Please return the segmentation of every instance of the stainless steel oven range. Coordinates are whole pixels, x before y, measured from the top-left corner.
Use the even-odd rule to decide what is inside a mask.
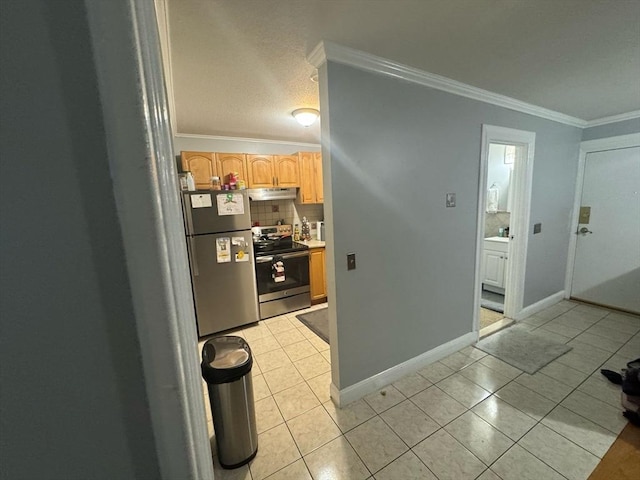
[[[256,277],[258,291],[260,320],[305,308],[310,306],[309,250],[308,246],[292,241],[292,225],[278,225],[274,226],[252,227]]]

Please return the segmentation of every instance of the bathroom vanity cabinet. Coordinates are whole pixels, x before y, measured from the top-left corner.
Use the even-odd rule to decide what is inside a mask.
[[[509,247],[508,238],[498,237],[490,237],[484,239],[482,259],[482,277],[483,289],[499,293],[504,294]]]

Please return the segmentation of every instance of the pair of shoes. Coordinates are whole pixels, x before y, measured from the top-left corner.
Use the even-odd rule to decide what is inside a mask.
[[[611,382],[618,385],[621,385],[623,381],[622,375],[619,373],[610,370],[604,369],[603,369],[599,372],[603,375]]]

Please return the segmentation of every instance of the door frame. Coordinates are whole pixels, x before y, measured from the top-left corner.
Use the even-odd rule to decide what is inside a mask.
[[[513,219],[510,223],[509,260],[507,264],[505,288],[505,316],[512,319],[517,319],[519,313],[523,310],[524,288],[528,242],[532,184],[536,133],[532,132],[497,126],[482,124],[482,131],[477,220],[476,255],[474,301],[474,331],[479,333],[480,315],[480,304],[482,284],[481,268],[485,225],[488,167],[489,147],[490,143],[513,145],[526,148],[526,155],[517,155],[512,177],[513,201],[511,212]]]
[[[154,2],[85,0],[103,118],[109,165],[129,277],[146,392],[161,479],[213,480],[214,475],[197,349],[198,343],[185,238],[182,223],[176,163],[173,151],[171,124]]]
[[[586,156],[590,153],[592,153],[640,146],[640,133],[634,133],[625,135],[585,141],[580,143],[579,157],[573,208],[571,218],[570,235],[568,251],[567,266],[565,277],[565,298],[569,299],[571,295],[577,243],[577,237],[576,233],[579,225],[579,211],[581,203],[584,180],[584,175],[586,163]]]

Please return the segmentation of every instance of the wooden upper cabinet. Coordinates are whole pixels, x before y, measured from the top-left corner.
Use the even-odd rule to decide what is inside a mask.
[[[296,187],[300,186],[298,159],[298,155],[275,155],[274,158],[275,171],[276,181],[275,182],[276,186],[285,188]]]
[[[194,177],[195,183],[197,189],[210,189],[211,185],[211,177],[218,175],[215,157],[215,153],[205,152],[201,152],[181,151],[181,161],[183,171],[190,171]]]
[[[300,184],[299,198],[301,203],[315,203],[316,201],[315,183],[314,172],[314,152],[299,152]]]
[[[324,198],[323,196],[322,163],[321,152],[299,152],[298,154],[300,169],[300,188],[299,199],[301,203],[323,203]]]
[[[247,176],[248,188],[269,188],[275,186],[275,173],[273,157],[272,155],[246,155]]]
[[[222,183],[227,183],[229,173],[234,172],[239,174],[240,179],[245,180],[248,188],[265,188],[280,187],[287,188],[300,186],[300,179],[298,154],[290,155],[262,155],[231,153],[190,152],[185,150],[181,154],[182,167],[183,171],[192,171],[197,189],[211,189],[211,176],[219,176]]]
[[[316,200],[317,203],[324,203],[323,186],[323,176],[322,157],[321,152],[314,152],[314,173]]]
[[[228,175],[233,172],[238,173],[240,178],[246,182],[248,182],[246,157],[245,154],[229,153],[215,153],[216,159],[218,175],[221,177],[221,183],[228,183]]]

